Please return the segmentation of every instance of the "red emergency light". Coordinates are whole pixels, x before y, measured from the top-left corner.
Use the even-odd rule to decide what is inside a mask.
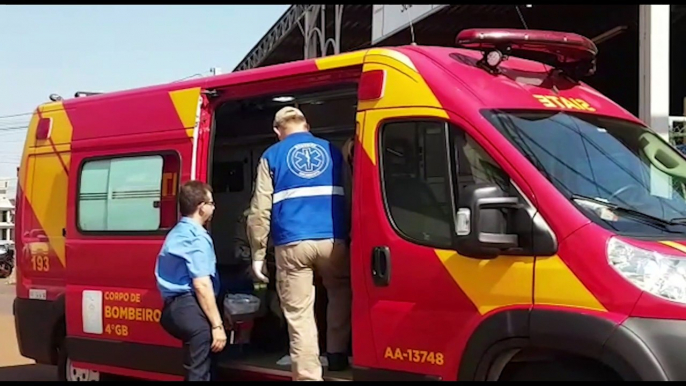
[[[595,71],[595,60],[598,50],[595,44],[589,39],[578,34],[552,31],[512,29],[468,29],[460,32],[456,38],[456,45],[466,48],[479,50],[483,52],[484,56],[480,63],[491,72],[498,72],[497,66],[509,56],[515,56],[537,60],[562,70],[569,76],[574,77],[592,75]]]
[[[46,140],[50,138],[53,122],[52,117],[42,118],[39,119],[35,134],[35,140]]]

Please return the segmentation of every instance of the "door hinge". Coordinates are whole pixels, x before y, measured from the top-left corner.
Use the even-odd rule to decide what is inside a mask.
[[[220,94],[218,90],[214,89],[206,89],[208,90],[203,90],[201,93],[208,96],[208,98],[215,98],[219,96]]]

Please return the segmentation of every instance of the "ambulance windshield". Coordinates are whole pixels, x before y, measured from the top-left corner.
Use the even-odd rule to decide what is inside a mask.
[[[504,111],[499,110],[485,112],[486,118],[564,194],[587,212],[590,218],[603,226],[622,233],[645,234],[686,233],[686,160],[681,153],[671,147],[655,133],[640,125],[622,120],[580,113],[541,111]]]

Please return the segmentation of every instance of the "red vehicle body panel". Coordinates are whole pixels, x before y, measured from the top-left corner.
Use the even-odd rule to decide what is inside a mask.
[[[222,101],[333,84],[358,79],[361,72],[382,68],[387,71],[385,95],[378,101],[360,101],[356,148],[351,267],[353,292],[353,346],[355,366],[430,375],[445,380],[457,379],[470,340],[485,321],[497,314],[517,310],[544,309],[586,314],[620,324],[630,315],[686,319],[686,307],[641,292],[607,264],[605,249],[611,233],[593,224],[560,193],[480,114],[483,109],[521,109],[579,111],[641,123],[624,109],[586,85],[558,82],[556,93],[547,77],[548,68],[540,63],[513,58],[502,64],[503,74],[496,77],[474,66],[479,52],[449,48],[408,46],[389,49],[373,49],[321,59],[302,61],[201,79],[69,100],[40,107],[32,120],[20,171],[17,225],[18,272],[17,298],[29,299],[29,289],[47,289],[46,301],[55,301],[65,294],[66,336],[91,340],[125,341],[141,345],[180,346],[156,324],[162,304],[151,272],[164,235],[136,236],[89,235],[78,232],[76,214],[79,169],[84,160],[105,155],[175,151],[180,162],[177,183],[193,178],[207,180],[211,138],[211,111]],[[382,198],[377,158],[377,129],[383,122],[398,117],[443,117],[467,132],[487,151],[540,211],[558,239],[559,249],[555,256],[513,256],[486,261],[466,258],[454,252],[418,245],[399,237],[388,221]],[[63,169],[54,173],[65,192],[52,202],[63,207],[66,242],[60,247],[60,224],[46,208],[47,199],[36,188],[43,169],[36,168],[32,156],[48,146],[32,139],[38,120],[48,109],[55,118],[53,134],[60,138],[69,155],[66,160],[56,157]],[[83,332],[82,291],[103,291],[104,322],[112,332],[96,335]],[[394,251],[392,283],[386,287],[375,287],[369,274],[371,249],[386,244]],[[37,243],[48,249],[50,269],[39,273],[31,265]],[[223,99],[210,103],[202,91],[224,89]],[[681,256],[686,252],[657,242],[643,242]],[[113,367],[84,360],[83,366],[105,371]],[[117,372],[140,377],[142,370],[115,368]],[[169,375],[146,373],[149,378],[169,379]],[[39,232],[46,232],[48,239],[38,239]]]

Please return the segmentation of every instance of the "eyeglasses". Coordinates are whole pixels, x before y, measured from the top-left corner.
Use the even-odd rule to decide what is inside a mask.
[[[205,204],[215,206],[215,202],[213,201],[208,201],[203,204]]]

